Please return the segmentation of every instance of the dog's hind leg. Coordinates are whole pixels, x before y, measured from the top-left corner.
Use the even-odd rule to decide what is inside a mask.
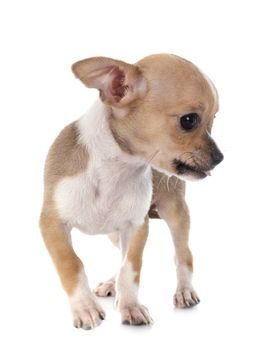
[[[113,277],[109,279],[106,281],[100,283],[94,290],[94,292],[97,296],[102,297],[114,297],[116,294],[115,285],[115,281],[116,277],[114,275]],[[119,233],[115,232],[108,235],[107,236],[116,247],[120,248],[120,237]]]
[[[95,294],[99,297],[113,297],[116,295],[115,284],[115,276],[108,280],[100,283],[94,290]]]

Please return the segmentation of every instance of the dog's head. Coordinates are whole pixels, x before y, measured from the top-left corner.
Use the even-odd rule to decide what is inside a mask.
[[[210,80],[194,65],[190,62],[174,55],[161,54],[149,56],[133,65],[124,62],[102,57],[88,59],[75,63],[72,68],[75,75],[88,87],[96,87],[100,92],[100,97],[103,102],[108,105],[111,111],[109,120],[112,132],[116,140],[125,152],[142,157],[155,168],[168,174],[173,174],[185,179],[198,179],[206,177],[213,168],[223,160],[223,156],[211,136],[211,130],[214,117],[218,110],[218,97],[216,89]]]

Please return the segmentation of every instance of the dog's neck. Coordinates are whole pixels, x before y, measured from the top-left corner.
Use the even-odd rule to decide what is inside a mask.
[[[77,124],[79,131],[79,142],[86,146],[91,156],[92,161],[95,163],[99,163],[111,160],[117,160],[131,165],[137,168],[144,166],[150,167],[145,160],[140,157],[133,154],[127,150],[123,149],[122,145],[118,141],[118,137],[116,132],[110,124],[109,120],[111,116],[111,109],[99,100],[97,100],[87,112],[87,113],[80,118]]]
[[[142,225],[150,205],[152,194],[152,172],[150,164],[137,156],[128,154],[120,148],[111,131],[109,123],[111,109],[105,106],[101,102],[97,102],[76,124],[78,131],[77,142],[81,143],[89,152],[89,163],[85,170],[75,176],[63,178],[58,185],[55,196],[57,207],[63,218],[69,218],[69,225],[89,234],[106,233],[118,231],[128,233],[133,231]],[[65,201],[68,195],[70,201]]]

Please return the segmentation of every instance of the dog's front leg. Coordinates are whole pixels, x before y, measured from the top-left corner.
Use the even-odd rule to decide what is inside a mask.
[[[168,192],[162,192],[158,195],[156,204],[158,209],[159,216],[167,222],[172,236],[175,249],[175,257],[177,277],[177,288],[174,297],[174,303],[176,307],[182,308],[194,306],[200,301],[192,285],[193,263],[193,258],[188,245],[190,222],[189,211],[184,196],[184,190],[183,190],[176,193],[172,190],[170,188]],[[181,187],[185,185],[180,183]]]
[[[151,324],[152,320],[146,307],[138,303],[138,291],[142,261],[142,257],[144,248],[148,233],[148,218],[146,218],[144,224],[137,230],[130,235],[124,233],[120,234],[122,255],[123,259],[121,268],[116,281],[116,304],[121,314],[122,322],[123,324],[136,325],[144,325]]]
[[[99,325],[105,317],[105,313],[96,301],[95,295],[90,291],[82,262],[75,253],[72,246],[69,231],[65,226],[57,217],[57,215],[53,215],[42,212],[40,219],[40,226],[44,241],[58,272],[60,279],[69,299],[74,320],[74,325],[76,328],[91,329]]]

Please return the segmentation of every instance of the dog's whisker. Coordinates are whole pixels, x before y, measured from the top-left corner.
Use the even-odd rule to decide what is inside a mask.
[[[187,152],[183,152],[181,155],[181,157],[187,154],[193,155],[192,154],[194,153],[190,151],[185,151]]]
[[[159,181],[157,188],[158,191],[160,187],[160,185],[161,183],[166,176],[167,175],[163,174]]]
[[[169,181],[170,177],[168,175],[167,180],[167,189],[169,193]]]
[[[150,163],[160,151],[161,150],[158,150],[154,152],[148,161],[147,160],[146,166],[150,164]]]
[[[176,179],[174,188],[175,190],[179,179],[176,177]]]
[[[182,160],[183,158],[183,160],[186,164],[188,161],[188,164],[190,160],[194,160],[194,151],[192,152],[190,151],[186,151],[188,152],[183,152],[180,156]],[[186,155],[190,155],[190,157],[186,157]]]
[[[190,160],[193,160],[194,162],[194,157],[192,154],[191,156],[185,159],[184,158],[184,162],[189,164]]]

